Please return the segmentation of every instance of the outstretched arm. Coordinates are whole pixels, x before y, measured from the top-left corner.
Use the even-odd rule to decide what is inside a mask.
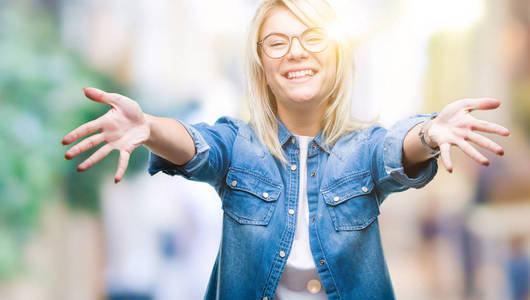
[[[192,159],[196,152],[196,149],[192,138],[188,132],[180,122],[173,119],[156,117],[151,115],[145,114],[145,117],[149,126],[151,134],[144,144],[150,151],[162,157],[176,165],[183,165]]]
[[[191,137],[183,126],[176,120],[155,117],[144,113],[136,102],[122,95],[109,93],[93,88],[82,89],[88,98],[97,102],[110,105],[111,109],[105,114],[97,119],[82,125],[65,136],[62,141],[63,145],[68,145],[78,139],[99,131],[101,131],[84,139],[66,152],[65,156],[68,160],[104,142],[105,144],[78,166],[77,170],[81,172],[87,170],[105,157],[113,150],[121,151],[117,170],[114,178],[116,183],[122,179],[127,168],[130,155],[137,147],[144,144],[153,152],[177,165],[182,165],[189,161],[195,153],[195,147]]]
[[[439,147],[442,161],[448,172],[452,172],[453,168],[449,150],[452,145],[459,147],[464,153],[482,165],[488,165],[489,161],[486,157],[471,145],[469,141],[498,155],[503,155],[504,151],[502,147],[489,139],[473,131],[480,131],[490,133],[494,133],[503,136],[509,136],[510,132],[505,128],[497,124],[482,120],[477,119],[471,116],[470,112],[478,109],[483,110],[494,109],[500,106],[500,101],[489,98],[480,98],[478,99],[464,99],[453,102],[444,107],[437,117],[428,124],[425,129],[425,140],[431,148],[435,148]],[[418,164],[427,160],[432,157],[422,143],[418,135],[423,125],[423,122],[411,129],[405,138],[403,145],[403,164],[406,169],[413,170]]]

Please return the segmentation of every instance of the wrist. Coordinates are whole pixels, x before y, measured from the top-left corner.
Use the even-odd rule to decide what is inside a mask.
[[[424,132],[425,132],[424,135],[425,141],[428,146],[433,149],[437,149],[439,148],[437,143],[433,141],[430,134],[430,130],[432,126],[433,122],[435,122],[435,120],[432,120],[432,121],[427,124],[426,124]]]
[[[153,137],[152,132],[153,134],[154,127],[153,129],[155,123],[154,119],[155,117],[151,115],[144,113],[144,118],[148,132],[148,136],[144,144],[148,145],[151,141],[152,142]]]
[[[431,116],[431,118],[426,120],[423,124],[418,134],[420,140],[424,147],[429,153],[431,155],[437,155],[440,150],[437,144],[431,138],[429,131],[434,121],[433,121],[437,116],[436,114]]]

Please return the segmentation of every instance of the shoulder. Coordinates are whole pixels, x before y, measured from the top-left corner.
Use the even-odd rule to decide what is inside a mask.
[[[223,116],[215,121],[213,125],[205,122],[197,123],[192,126],[204,135],[221,135],[226,137],[230,137],[234,138],[242,130],[244,131],[247,126],[245,122],[235,118],[227,116]]]
[[[264,148],[253,127],[253,126],[242,120],[227,116],[223,116],[216,121],[214,125],[209,128],[215,128],[218,134],[229,135],[233,144],[239,148],[243,147]]]
[[[337,141],[337,144],[364,143],[379,139],[385,135],[387,131],[385,128],[379,125],[371,125],[371,126],[355,130],[345,134]]]
[[[231,117],[227,116],[223,116],[216,120],[216,121],[214,124],[214,126],[224,126],[233,128],[237,130],[241,127],[244,126],[245,126],[246,123],[238,119]]]
[[[216,121],[214,125],[226,126],[232,129],[237,135],[237,136],[245,139],[254,143],[259,143],[259,140],[253,126],[246,122],[242,120],[233,117],[223,116]]]

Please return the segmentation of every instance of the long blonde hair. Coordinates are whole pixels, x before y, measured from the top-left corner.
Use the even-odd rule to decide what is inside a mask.
[[[246,55],[245,67],[247,82],[247,101],[249,117],[249,124],[254,127],[258,137],[268,148],[272,155],[287,164],[282,148],[278,139],[278,119],[277,115],[275,97],[267,84],[259,51],[257,45],[262,25],[271,14],[275,8],[283,7],[288,9],[307,26],[328,28],[337,24],[337,17],[332,7],[324,0],[265,0],[257,10],[250,27]],[[325,144],[332,145],[344,134],[366,126],[368,123],[362,122],[352,117],[351,112],[351,102],[353,94],[354,64],[353,51],[351,43],[347,41],[338,41],[336,46],[337,66],[335,81],[328,100],[323,122],[323,140]]]

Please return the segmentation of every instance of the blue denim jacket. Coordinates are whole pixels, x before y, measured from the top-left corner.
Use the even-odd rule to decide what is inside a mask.
[[[272,300],[292,246],[297,214],[288,214],[289,209],[297,210],[299,186],[299,149],[297,139],[279,122],[278,138],[286,154],[288,166],[282,165],[259,140],[250,125],[238,120],[222,117],[212,126],[202,123],[194,125],[183,124],[192,137],[196,148],[196,154],[185,166],[177,166],[156,155],[151,155],[149,170],[151,175],[161,171],[170,175],[180,175],[189,179],[206,182],[215,188],[221,199],[224,212],[221,243],[209,282],[205,299],[259,299]],[[436,157],[425,162],[414,178],[407,177],[402,164],[402,145],[405,136],[410,129],[431,115],[418,115],[398,122],[389,130],[375,126],[344,135],[331,148],[325,145],[320,134],[310,141],[307,162],[307,191],[310,223],[309,234],[311,251],[324,289],[330,299],[393,299],[394,295],[382,248],[378,221],[379,207],[390,193],[424,187],[437,173]]]

